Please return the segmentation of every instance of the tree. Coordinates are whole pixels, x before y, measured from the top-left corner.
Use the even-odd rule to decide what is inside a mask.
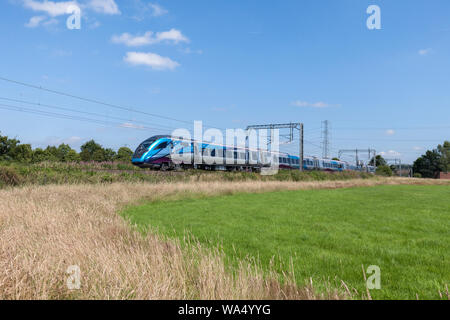
[[[392,176],[393,173],[390,167],[386,165],[381,165],[383,166],[377,166],[376,173],[377,175],[386,176]]]
[[[441,156],[441,164],[443,171],[448,172],[450,171],[450,141],[445,141],[443,145],[438,145],[437,149]]]
[[[57,148],[56,153],[58,161],[63,162],[68,162],[67,157],[70,151],[72,151],[72,149],[69,145],[65,144],[62,144]]]
[[[55,161],[55,162],[59,160],[59,154],[58,149],[54,146],[47,146],[47,147],[45,150],[47,154],[48,159],[47,157],[46,161]]]
[[[385,159],[380,155],[376,155],[375,159],[376,167],[385,166],[387,165],[387,163]],[[372,158],[369,163],[369,165],[374,166],[374,158]]]
[[[423,155],[416,160],[413,165],[413,169],[414,173],[420,173],[422,177],[427,178],[435,178],[439,172],[448,171],[450,162],[449,161],[450,141],[445,141],[443,145],[439,145],[435,150],[429,150]]]
[[[32,160],[33,152],[30,144],[22,144],[13,148],[9,153],[10,157],[14,160],[20,162],[31,162]]]
[[[83,161],[104,161],[105,156],[104,155],[104,151],[101,145],[97,143],[93,140],[90,140],[81,146],[81,151],[80,156]],[[103,159],[101,160],[95,160],[94,158],[94,154],[96,155],[95,158],[98,159]]]
[[[10,139],[6,136],[1,136],[0,134],[0,159],[9,160],[13,159],[12,158],[10,152],[20,144],[20,141],[15,139]]]
[[[67,154],[65,158],[65,161],[68,162],[79,162],[81,159],[80,155],[74,150],[72,148]]]
[[[40,148],[38,148],[33,151],[32,160],[33,163],[38,163],[46,161],[48,161],[51,156],[49,152]]]
[[[117,153],[116,160],[124,162],[130,162],[132,158],[133,152],[132,150],[127,147],[121,147],[118,151]]]
[[[91,159],[91,161],[101,162],[106,161],[105,151],[102,149],[97,149],[94,153]]]
[[[116,152],[113,150],[109,148],[108,148],[104,150],[104,155],[105,161],[110,161],[110,162],[114,161],[114,160],[116,157]]]

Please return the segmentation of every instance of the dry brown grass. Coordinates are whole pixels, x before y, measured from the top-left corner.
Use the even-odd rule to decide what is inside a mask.
[[[275,275],[264,276],[255,265],[243,262],[238,270],[232,274],[226,271],[222,254],[218,251],[207,250],[195,244],[191,244],[188,251],[175,241],[166,241],[151,234],[144,237],[119,216],[116,212],[125,205],[143,199],[157,199],[168,196],[181,197],[197,194],[213,195],[240,192],[260,192],[264,191],[365,186],[380,184],[405,184],[418,183],[425,184],[446,183],[433,180],[391,179],[321,182],[259,182],[221,183],[207,182],[150,185],[145,184],[84,185],[29,187],[0,190],[0,299],[287,299],[346,298],[345,294],[330,290],[327,295],[317,295],[311,286],[300,288],[292,283],[288,274],[282,286]],[[66,284],[67,276],[66,271],[69,265],[80,265],[82,289],[74,291],[68,290]]]

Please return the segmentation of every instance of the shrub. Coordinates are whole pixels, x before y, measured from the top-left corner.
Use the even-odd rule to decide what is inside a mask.
[[[389,177],[393,175],[392,170],[389,166],[385,165],[383,166],[381,166],[377,167],[376,172],[377,175],[384,176],[389,176]]]
[[[414,173],[413,177],[416,178],[422,178],[422,175],[419,173]]]
[[[12,168],[6,167],[0,167],[0,186],[4,185],[9,186],[16,186],[20,184],[22,179],[21,178],[19,174]]]

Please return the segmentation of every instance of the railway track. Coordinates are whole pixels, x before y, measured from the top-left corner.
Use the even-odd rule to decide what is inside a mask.
[[[82,169],[82,171],[87,172],[94,172],[115,173],[124,173],[133,174],[138,173],[136,174],[157,175],[169,175],[167,176],[174,175],[183,175],[187,174],[187,171],[166,171],[146,170],[133,170],[113,169]]]

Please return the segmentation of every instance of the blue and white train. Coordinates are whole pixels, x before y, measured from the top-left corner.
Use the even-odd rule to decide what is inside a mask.
[[[249,171],[260,172],[261,168],[270,167],[277,161],[280,169],[299,169],[299,157],[283,153],[272,154],[270,152],[245,148],[230,147],[216,144],[206,143],[199,143],[195,141],[188,141],[180,139],[176,139],[168,135],[150,137],[140,144],[136,150],[132,158],[132,163],[137,166],[144,168],[158,169],[163,171],[180,168],[185,169],[191,168],[209,170],[236,171]],[[347,162],[327,159],[321,159],[314,157],[305,157],[303,161],[303,170],[310,170],[335,171],[344,171],[348,170],[374,172],[376,168],[369,166],[364,167],[352,165]]]

